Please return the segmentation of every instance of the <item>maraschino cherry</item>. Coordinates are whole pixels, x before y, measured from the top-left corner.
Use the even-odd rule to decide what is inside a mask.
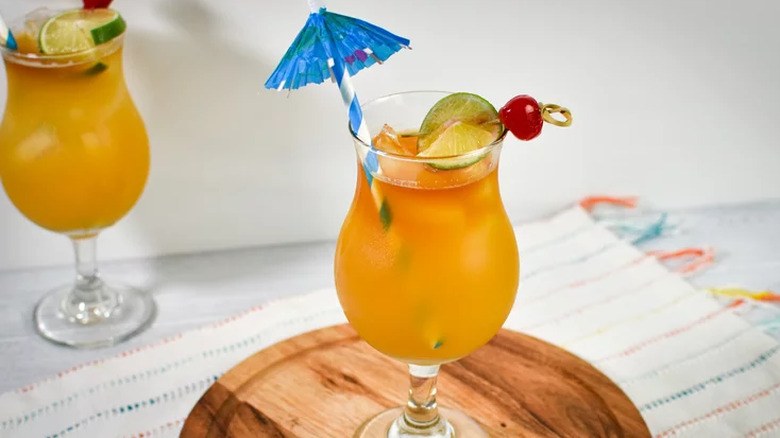
[[[519,139],[527,141],[536,137],[541,133],[543,123],[541,109],[538,103],[533,97],[526,95],[518,95],[509,100],[499,111],[499,117],[501,121],[509,131]]]
[[[108,8],[113,0],[83,0],[83,8],[85,9]]]
[[[560,126],[569,126],[571,123],[571,115],[568,109],[555,105],[541,105],[532,97],[528,95],[518,95],[509,100],[499,111],[499,118],[506,128],[515,136],[521,140],[528,141],[538,136],[541,132],[544,121]],[[557,120],[550,115],[553,113],[558,113],[565,117],[565,121]]]

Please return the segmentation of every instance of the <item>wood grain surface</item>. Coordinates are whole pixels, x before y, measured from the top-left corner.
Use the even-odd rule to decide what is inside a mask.
[[[256,353],[223,376],[203,395],[190,414],[181,433],[181,438],[347,438],[365,420],[383,410],[404,404],[409,382],[406,366],[382,355],[364,343],[349,325],[341,325],[303,334]],[[439,380],[439,402],[441,406],[460,409],[482,424],[491,437],[651,437],[638,411],[616,385],[586,362],[567,352],[537,339],[504,329],[490,343],[463,359],[442,367]]]

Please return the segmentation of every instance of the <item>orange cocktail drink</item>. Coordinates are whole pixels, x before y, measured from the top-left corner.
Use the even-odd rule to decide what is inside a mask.
[[[483,161],[465,169],[439,170],[423,163],[384,156],[380,158],[387,176],[375,179],[391,208],[393,222],[386,230],[377,212],[366,178],[360,175],[354,200],[343,226],[336,257],[336,284],[345,314],[364,340],[384,354],[415,364],[441,363],[465,356],[492,338],[504,322],[514,302],[519,273],[518,256],[513,231],[500,198],[497,166],[499,145]],[[416,141],[416,137],[405,137],[402,142]]]

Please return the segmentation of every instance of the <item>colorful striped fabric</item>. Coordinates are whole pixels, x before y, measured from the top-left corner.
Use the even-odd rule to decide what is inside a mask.
[[[748,298],[721,305],[709,292],[697,290],[659,262],[658,257],[646,255],[609,232],[608,225],[596,223],[583,208],[577,207],[545,220],[516,227],[524,274],[515,307],[505,327],[523,331],[561,346],[590,361],[617,382],[634,402],[646,420],[654,437],[721,437],[725,438],[780,437],[780,344],[759,326],[751,325],[738,315],[753,304]],[[184,419],[197,399],[219,376],[253,352],[300,333],[345,321],[333,290],[324,290],[260,306],[222,322],[110,358],[80,366],[0,396],[0,437],[177,437]]]

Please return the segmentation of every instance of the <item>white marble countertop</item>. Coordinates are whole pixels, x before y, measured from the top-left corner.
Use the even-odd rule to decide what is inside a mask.
[[[176,333],[201,326],[270,300],[332,286],[332,259],[335,246],[334,241],[305,244],[255,248],[208,253],[183,255],[102,264],[101,269],[105,278],[147,288],[153,292],[158,306],[158,316],[152,327],[140,335],[120,345],[100,350],[75,350],[50,344],[35,333],[32,322],[32,308],[43,293],[69,280],[72,274],[72,266],[0,272],[0,393],[30,383],[81,363],[112,355]],[[669,211],[669,221],[677,227],[674,233],[641,245],[646,249],[672,249],[691,246],[710,246],[716,249],[716,264],[689,280],[699,287],[741,286],[750,289],[780,291],[780,200],[771,202]]]

